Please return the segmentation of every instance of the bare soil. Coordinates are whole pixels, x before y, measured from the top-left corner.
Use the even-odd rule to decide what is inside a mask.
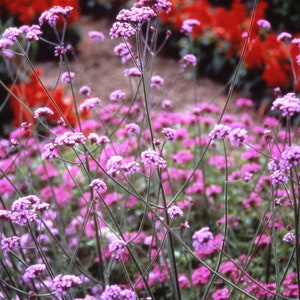
[[[110,40],[109,33],[112,21],[106,18],[96,21],[86,18],[82,18],[77,25],[81,35],[81,41],[79,47],[79,54],[70,63],[70,69],[77,74],[74,82],[76,90],[83,85],[89,85],[92,90],[92,94],[105,102],[109,100],[109,95],[113,90],[120,89],[126,92],[130,92],[128,78],[124,76],[124,70],[127,66],[121,64],[120,59],[114,54],[113,49],[122,40]],[[163,77],[165,81],[164,87],[158,97],[171,100],[175,109],[184,109],[199,102],[215,103],[220,106],[224,105],[226,97],[224,86],[213,81],[207,78],[197,78],[197,80],[188,80],[182,77],[172,86],[174,79],[178,75],[179,66],[178,61],[165,55],[158,55],[156,61],[154,68],[154,74]],[[36,67],[42,70],[42,79],[49,88],[55,87],[61,72],[67,71],[66,66],[60,67],[58,61],[54,62],[37,63]],[[97,30],[103,32],[106,37],[104,42],[91,42],[86,33],[91,30]],[[234,101],[239,95],[235,93],[228,108],[232,112],[236,111]],[[163,94],[163,90],[170,90],[167,94]]]

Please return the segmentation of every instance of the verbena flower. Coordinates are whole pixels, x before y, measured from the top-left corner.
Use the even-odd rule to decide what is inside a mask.
[[[288,41],[292,39],[292,35],[290,33],[286,32],[281,32],[283,33],[278,34],[277,39],[278,42],[283,41]]]
[[[185,54],[179,61],[180,67],[180,71],[183,72],[187,70],[192,67],[195,67],[197,64],[197,59],[195,55],[191,54]]]
[[[124,64],[128,61],[130,61],[132,57],[131,54],[132,45],[129,42],[125,43],[121,42],[121,43],[114,47],[114,53],[119,56],[121,57],[121,63]]]
[[[231,131],[231,128],[229,126],[221,124],[216,124],[213,129],[209,134],[208,136],[212,139],[214,140],[217,139],[223,139],[227,136],[228,136]]]
[[[136,173],[140,171],[139,163],[138,163],[134,161],[126,163],[122,163],[121,168],[125,175],[130,175]]]
[[[82,280],[77,276],[73,275],[65,275],[59,274],[53,279],[52,284],[51,290],[54,291],[55,295],[59,297],[66,295],[69,289],[73,287],[76,287],[82,284]]]
[[[136,297],[134,292],[128,289],[121,289],[119,285],[113,284],[115,285],[107,285],[105,288],[104,292],[101,294],[100,299],[101,300],[111,300],[115,299],[122,300],[136,300]]]
[[[131,67],[133,68],[129,68],[125,69],[124,74],[127,77],[141,77],[142,75],[141,71],[136,67]]]
[[[209,227],[204,227],[194,233],[192,237],[193,241],[192,245],[193,245],[194,250],[197,251],[212,245],[213,237],[214,239],[213,235],[210,230]]]
[[[247,138],[247,133],[246,129],[241,128],[237,128],[235,129],[234,129],[229,133],[228,138],[230,142],[232,145],[237,147],[242,145],[243,143]]]
[[[271,184],[276,187],[277,186],[281,184],[286,184],[288,182],[289,178],[286,172],[281,170],[275,170],[271,175]]]
[[[101,103],[101,100],[97,97],[92,97],[94,98],[89,98],[85,99],[83,103],[80,104],[79,109],[82,111],[87,111],[93,109],[93,108]]]
[[[126,250],[126,243],[122,240],[114,238],[109,244],[109,250],[112,258],[116,260],[118,260],[122,259],[123,254],[125,254]]]
[[[9,40],[13,42],[15,42],[19,36],[23,34],[23,31],[20,29],[16,27],[10,27],[6,29],[5,30],[2,35]]]
[[[130,124],[126,124],[125,128],[126,128],[127,133],[130,135],[134,134],[138,134],[140,133],[140,129],[139,125],[138,125],[135,123],[128,123]]]
[[[36,109],[34,113],[34,117],[35,119],[43,117],[46,117],[54,114],[54,113],[50,108],[46,107],[42,107],[37,109]]]
[[[161,76],[155,75],[151,77],[150,86],[153,88],[155,88],[159,90],[162,85],[164,84],[164,80]]]
[[[159,12],[163,10],[164,11],[168,14],[171,10],[172,4],[170,1],[164,0],[139,0],[133,5],[136,7],[141,7],[148,6],[154,9]]]
[[[164,135],[166,140],[168,140],[172,142],[174,142],[176,139],[176,131],[174,129],[170,128],[164,128],[163,127],[162,132]]]
[[[9,237],[3,237],[1,241],[1,249],[6,252],[13,250],[18,247],[20,246],[20,238],[16,236],[13,236]],[[0,218],[1,220],[1,216]]]
[[[94,30],[90,30],[92,31],[88,31],[88,36],[93,42],[98,41],[99,41],[103,42],[105,38],[105,36],[102,32]]]
[[[225,300],[229,299],[231,293],[230,292],[227,288],[223,288],[221,289],[217,289],[212,295],[212,299],[215,300]]]
[[[0,38],[0,50],[7,49],[11,47],[14,43],[11,39],[6,38],[2,38],[1,40]]]
[[[154,150],[150,149],[148,149],[141,153],[141,159],[142,163],[146,165],[150,165],[155,166],[160,168],[164,168],[167,166],[166,162],[159,154],[159,153]]]
[[[113,39],[119,38],[123,38],[126,40],[130,38],[131,36],[135,35],[135,30],[131,24],[124,22],[114,22],[110,30],[109,34],[112,40]]]
[[[98,193],[103,193],[107,191],[107,186],[105,182],[98,178],[93,180],[92,180],[89,186],[92,188],[93,194],[95,196],[97,196]]]
[[[75,73],[73,72],[64,72],[63,74],[62,72],[61,78],[61,82],[64,83],[70,83],[73,78],[75,77]]]
[[[295,115],[296,113],[300,112],[300,99],[296,97],[295,93],[288,93],[282,97],[278,98],[274,101],[272,105],[271,110],[280,110],[282,114],[283,117],[287,117],[285,116],[291,117]]]
[[[49,143],[45,144],[42,151],[42,155],[41,156],[42,160],[51,160],[57,157],[58,157],[58,151],[55,144],[53,143]]]
[[[124,9],[119,12],[116,18],[116,20],[120,21],[121,22],[129,22],[133,24],[138,27],[141,27],[142,24],[150,20],[157,15],[156,14],[150,7],[133,7],[130,9]]]
[[[27,281],[28,281],[37,277],[41,274],[46,270],[46,266],[43,264],[34,264],[36,265],[32,265],[26,268],[25,273],[23,275],[24,280]]]
[[[121,90],[116,90],[110,93],[110,97],[109,97],[111,101],[116,102],[123,102],[121,101],[125,100],[126,95],[125,92],[124,92]]]
[[[85,144],[86,139],[83,134],[82,132],[72,132],[66,131],[61,135],[56,138],[54,144],[61,146],[65,146],[74,147],[80,144]]]
[[[61,17],[66,20],[69,18],[71,13],[73,9],[73,7],[69,6],[64,7],[58,6],[54,6],[48,10],[44,11],[39,18],[39,24],[42,25],[46,23],[53,27],[56,26],[58,19]]]
[[[89,86],[85,85],[81,87],[80,86],[79,93],[80,94],[85,96],[89,96],[91,93],[91,88]]]
[[[286,171],[298,165],[300,161],[300,146],[292,146],[287,149],[281,154],[281,158],[279,162],[279,168],[284,171]]]
[[[258,26],[262,28],[263,29],[270,29],[271,27],[271,25],[267,20],[263,19],[259,19],[257,22]]]
[[[182,217],[183,215],[183,211],[180,209],[181,208],[175,205],[173,205],[167,209],[167,212],[171,220],[172,219],[176,217]]]
[[[287,243],[290,244],[295,244],[295,239],[296,241],[295,234],[291,232],[287,232],[289,233],[285,234],[282,240]]]
[[[194,27],[199,26],[201,25],[199,24],[201,24],[199,20],[195,19],[186,19],[188,20],[184,20],[181,27],[180,31],[185,34],[188,35],[192,33]]]
[[[115,176],[119,174],[120,173],[120,169],[122,165],[123,157],[121,156],[115,155],[117,156],[113,156],[108,159],[106,165],[107,173],[111,175],[111,176]]]
[[[20,28],[25,36],[29,41],[35,41],[39,40],[39,39],[42,34],[42,33],[41,29],[39,25],[34,25],[30,26],[26,25],[24,25],[20,27]]]
[[[191,274],[192,282],[192,283],[194,286],[203,285],[207,284],[209,281],[211,272],[206,268],[203,266],[200,267],[195,269],[194,268],[192,275]]]

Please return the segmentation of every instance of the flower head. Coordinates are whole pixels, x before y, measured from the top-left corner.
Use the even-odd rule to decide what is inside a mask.
[[[122,240],[114,238],[109,244],[109,250],[111,254],[112,258],[114,258],[115,260],[119,260],[123,257],[122,256],[126,251],[126,243]]]
[[[271,109],[274,110],[280,110],[282,114],[283,118],[284,117],[288,116],[291,117],[297,113],[300,112],[300,99],[296,97],[295,93],[289,93],[281,97],[276,99],[273,103]]]
[[[80,104],[79,109],[82,111],[87,111],[93,109],[93,108],[101,103],[101,100],[97,97],[93,97],[95,98],[89,98],[85,99],[83,103]]]
[[[58,6],[54,6],[48,10],[44,11],[41,15],[39,19],[39,24],[42,25],[46,23],[53,27],[57,25],[56,24],[59,18],[61,17],[65,19],[68,19],[73,9],[73,7],[69,6],[64,7]]]
[[[162,132],[165,136],[166,140],[168,140],[172,142],[174,142],[176,139],[176,131],[174,129],[170,128],[163,128]]]
[[[257,22],[258,26],[262,28],[263,29],[270,29],[271,27],[271,25],[267,20],[263,19],[259,19]]]
[[[73,78],[75,77],[75,73],[73,72],[64,72],[63,74],[62,72],[61,78],[61,82],[64,83],[70,83]]]
[[[155,88],[159,90],[160,88],[164,83],[164,79],[161,77],[157,75],[155,75],[151,77],[151,81],[150,86],[153,88]]]
[[[228,137],[230,141],[233,146],[241,146],[243,143],[247,138],[247,131],[245,129],[241,128],[235,128],[237,129],[233,129],[229,134]]]
[[[209,227],[204,227],[194,233],[192,237],[193,241],[193,246],[195,250],[196,251],[201,250],[201,249],[206,247],[212,243],[214,237],[213,236],[213,235],[209,229]]]
[[[183,72],[190,68],[191,67],[195,67],[197,64],[197,58],[192,54],[185,54],[179,61],[180,67],[180,71]]]
[[[173,205],[167,209],[167,212],[171,220],[172,219],[176,217],[180,217],[183,216],[183,213],[181,209],[179,209],[181,208],[175,205]]]
[[[135,30],[131,24],[124,22],[117,22],[113,23],[112,27],[110,30],[109,34],[111,38],[111,39],[122,38],[127,39],[134,35],[135,34]]]
[[[46,270],[46,266],[43,264],[34,264],[36,265],[32,265],[26,268],[25,272],[23,276],[24,280],[27,281],[33,279],[37,277]]]
[[[90,31],[88,31],[88,36],[93,42],[98,41],[102,41],[100,42],[104,41],[105,37],[105,36],[102,32],[94,30]]]
[[[228,136],[231,131],[231,128],[229,126],[220,124],[216,124],[213,129],[209,134],[208,136],[212,139],[223,139],[227,136]]]
[[[186,19],[188,20],[184,20],[182,24],[181,29],[180,31],[185,34],[187,35],[192,33],[194,27],[199,26],[200,26],[201,22],[196,19]]]
[[[146,165],[152,165],[156,166],[160,168],[164,168],[167,166],[166,162],[155,150],[149,149],[143,152],[142,151],[141,157],[142,163]]]
[[[79,286],[82,282],[82,281],[78,276],[72,275],[65,275],[59,274],[53,279],[52,284],[52,289],[58,297],[64,296],[68,291],[70,288]]]
[[[54,114],[54,112],[50,109],[47,107],[42,107],[37,109],[36,109],[34,113],[34,118],[37,119],[43,117],[49,116]]]
[[[123,22],[127,22],[133,24],[138,27],[141,27],[142,24],[150,20],[157,15],[156,14],[150,7],[134,7],[134,6],[130,9],[124,9],[120,11],[116,18],[118,21]]]

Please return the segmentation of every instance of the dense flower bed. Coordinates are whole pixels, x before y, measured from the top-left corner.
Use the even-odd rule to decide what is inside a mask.
[[[170,12],[171,3],[167,1],[147,2],[141,1],[119,12],[109,34],[111,38],[120,42],[111,50],[119,56],[131,89],[129,93],[119,90],[117,83],[106,102],[94,96],[88,84],[75,89],[76,74],[68,60],[63,30],[53,53],[66,68],[62,70],[59,84],[64,85],[71,96],[69,104],[75,118],[66,110],[58,91],[51,92],[43,85],[38,71],[33,68],[27,51],[34,41],[39,43],[42,32],[40,25],[47,23],[55,30],[60,21],[66,23],[72,12],[72,7],[54,7],[42,13],[37,25],[6,28],[0,41],[1,53],[5,61],[22,71],[24,65],[31,67],[34,91],[26,84],[5,86],[20,109],[17,127],[7,138],[0,138],[0,212],[1,298],[17,300],[25,298],[105,300],[166,299],[298,299],[300,288],[300,252],[299,177],[300,149],[298,137],[300,128],[292,124],[291,119],[300,112],[300,100],[294,92],[284,93],[279,89],[271,108],[286,124],[273,117],[266,117],[260,121],[252,119],[249,113],[254,104],[250,99],[242,98],[236,100],[237,115],[228,114],[225,107],[232,98],[230,92],[223,108],[199,99],[192,107],[175,111],[166,95],[172,86],[165,86],[165,79],[159,75],[159,69],[153,68],[158,51],[159,14],[163,11]],[[195,55],[189,53],[182,56],[178,62],[178,73],[175,82],[198,65]],[[104,42],[104,35],[97,31],[89,31],[89,37],[95,42]],[[198,23],[194,21],[182,24],[187,32]],[[14,72],[13,82],[17,82],[19,72]],[[267,20],[257,22],[265,27]],[[168,30],[165,34],[166,41],[170,34]],[[35,103],[35,107],[29,107],[29,103]],[[27,113],[22,113],[21,106]]]

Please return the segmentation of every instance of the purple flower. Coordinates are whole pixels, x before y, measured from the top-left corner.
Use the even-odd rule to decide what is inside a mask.
[[[0,38],[0,50],[6,49],[12,46],[14,42],[11,40],[6,38],[2,38],[1,40]]]
[[[65,295],[68,291],[70,288],[80,286],[78,285],[82,284],[82,280],[78,277],[74,275],[65,275],[59,274],[53,279],[52,283],[52,287],[51,289],[55,292],[56,296],[60,297]]]
[[[1,249],[6,252],[9,251],[13,250],[13,249],[18,247],[20,244],[19,239],[20,241],[19,237],[15,236],[10,236],[12,237],[3,237],[1,241]]]
[[[116,18],[118,21],[123,22],[133,23],[135,26],[140,27],[144,23],[151,20],[152,18],[156,16],[156,13],[149,7],[140,7],[142,8],[137,7],[133,7],[130,9],[124,9],[120,11]]]
[[[85,99],[83,103],[80,104],[79,109],[82,111],[87,111],[93,109],[95,106],[100,104],[101,102],[101,100],[97,97],[93,97],[95,98],[89,98]]]
[[[247,138],[247,131],[245,129],[241,128],[236,128],[231,131],[228,136],[230,143],[231,141],[232,146],[241,146],[243,143]]]
[[[134,292],[128,289],[124,289],[122,290],[118,285],[114,284],[115,285],[106,286],[104,292],[101,294],[100,299],[101,300],[136,300],[136,297]]]
[[[111,156],[107,161],[106,165],[107,173],[111,175],[111,176],[115,176],[119,174],[120,173],[120,169],[122,165],[123,156]]]
[[[159,90],[160,88],[164,83],[164,79],[161,77],[157,75],[155,75],[151,77],[151,81],[150,86],[153,88],[155,88]]]
[[[112,40],[113,39],[119,38],[123,38],[126,40],[132,36],[135,35],[135,30],[132,26],[131,24],[127,23],[120,22],[116,22],[114,23],[113,23],[112,27],[110,30],[109,34]]]
[[[296,113],[300,112],[300,99],[296,97],[295,93],[288,93],[282,97],[278,98],[274,101],[272,105],[271,110],[280,110],[282,114],[283,117],[287,116],[291,117]]]
[[[196,26],[200,26],[200,24],[201,24],[199,20],[195,19],[186,19],[188,20],[184,20],[182,24],[181,29],[180,31],[186,35],[191,34],[193,30],[194,27]]]
[[[179,61],[180,67],[180,71],[183,72],[187,70],[187,69],[191,67],[195,67],[197,64],[197,58],[192,54],[185,54]]]
[[[300,160],[300,146],[292,146],[287,149],[281,154],[281,158],[279,162],[279,168],[284,171],[286,171],[298,165]]]
[[[126,125],[126,129],[128,134],[130,135],[135,134],[139,134],[140,132],[140,127],[135,123],[130,123]]]
[[[114,102],[121,102],[125,99],[126,95],[122,90],[114,90],[116,91],[111,92],[110,96],[110,100]]]
[[[59,56],[63,55],[67,53],[69,49],[63,46],[59,45],[55,46],[54,52],[54,56]]]
[[[262,28],[263,29],[269,29],[271,28],[271,24],[266,20],[265,19],[261,19],[257,21],[258,26]]]
[[[57,20],[60,18],[58,17],[63,17],[64,19],[68,19],[73,9],[73,7],[69,6],[64,7],[64,8],[60,6],[54,6],[48,10],[44,11],[41,15],[39,19],[39,24],[42,25],[45,23],[47,23],[51,26],[56,26]]]
[[[125,175],[130,175],[136,173],[140,171],[140,168],[138,163],[134,161],[131,162],[125,163],[124,162],[121,166],[121,168]]]
[[[192,237],[193,241],[192,245],[193,245],[195,251],[197,251],[212,245],[213,237],[214,239],[213,235],[209,229],[209,227],[204,227],[194,233]]]
[[[230,291],[226,288],[222,288],[222,289],[215,290],[217,291],[212,294],[212,299],[215,300],[224,300],[229,299],[230,295]]]
[[[141,159],[143,164],[148,165],[152,165],[156,166],[160,168],[164,168],[167,166],[166,162],[155,150],[149,149],[141,153]]]
[[[37,109],[36,109],[34,113],[34,118],[37,119],[42,117],[46,117],[54,114],[54,112],[50,109],[47,107],[42,107]]]
[[[154,0],[156,1],[150,0],[139,0],[133,5],[136,7],[141,7],[148,6],[154,8],[159,12],[163,10],[167,13],[168,13],[171,11],[172,3],[166,0]]]
[[[97,196],[98,193],[103,193],[107,191],[107,186],[104,181],[103,181],[100,179],[96,179],[92,180],[89,186],[92,188],[93,193],[94,197]]]
[[[88,35],[89,37],[93,42],[98,41],[99,41],[103,42],[105,38],[105,36],[102,32],[94,30],[90,31],[88,31]]]
[[[46,270],[46,266],[43,264],[34,264],[36,265],[32,265],[27,268],[26,269],[24,274],[23,277],[25,281],[28,281],[37,277]]]
[[[280,33],[277,37],[277,40],[278,42],[283,41],[287,41],[291,40],[292,36],[291,34],[286,32],[284,32]]]
[[[246,108],[253,107],[254,103],[253,104],[253,100],[246,98],[238,98],[236,101],[236,105],[239,107],[244,107]]]
[[[295,244],[295,237],[294,233],[290,232],[286,233],[288,234],[285,234],[282,240],[287,243],[290,244]]]
[[[82,86],[79,90],[79,94],[86,96],[89,96],[91,93],[91,88],[89,86],[86,85]]]
[[[191,278],[192,276],[192,284],[195,286],[200,285],[204,285],[208,283],[210,278],[210,271],[206,268],[203,266],[202,266],[194,270],[193,271]]]
[[[61,78],[61,82],[64,83],[70,83],[73,78],[75,77],[75,73],[73,72],[64,72],[63,74],[62,72]]]
[[[176,217],[181,217],[183,216],[183,212],[182,211],[178,206],[174,205],[173,205],[167,209],[167,212],[171,220],[172,219]]]
[[[39,38],[42,34],[42,33],[41,29],[39,25],[34,25],[30,26],[24,25],[25,26],[21,26],[20,29],[24,33],[26,38],[30,41],[39,40]]]
[[[126,250],[126,243],[122,240],[114,238],[109,244],[109,250],[113,259],[118,260],[122,259],[123,254],[125,254]]]
[[[79,144],[85,144],[86,139],[83,134],[82,132],[67,132],[69,131],[65,132],[60,136],[56,138],[54,143],[57,145],[61,146],[65,146],[74,147],[78,145]]]
[[[214,140],[217,139],[223,139],[227,136],[228,136],[231,131],[231,128],[229,126],[220,124],[216,124],[211,132],[210,132],[208,136],[212,139]]]
[[[176,139],[176,131],[174,129],[170,128],[163,128],[162,132],[165,136],[166,140],[168,140],[172,142],[174,142]]]
[[[140,70],[136,67],[131,67],[133,68],[129,68],[125,69],[124,74],[127,77],[138,77],[142,76],[142,74]]]
[[[277,170],[271,174],[271,183],[273,186],[277,186],[281,184],[285,184],[287,183],[289,179],[288,176],[285,171],[279,170]]]
[[[121,42],[123,43],[121,43],[114,47],[114,53],[119,56],[121,57],[121,63],[123,64],[130,60],[131,60],[131,50],[132,46],[129,42],[125,43]]]
[[[52,159],[57,157],[58,155],[58,151],[55,144],[51,143],[47,143],[49,144],[45,144],[42,151],[42,155],[41,156],[42,160],[52,160]]]
[[[10,27],[6,29],[3,34],[4,37],[13,42],[15,42],[19,36],[23,34],[23,31],[20,29],[16,27]]]

